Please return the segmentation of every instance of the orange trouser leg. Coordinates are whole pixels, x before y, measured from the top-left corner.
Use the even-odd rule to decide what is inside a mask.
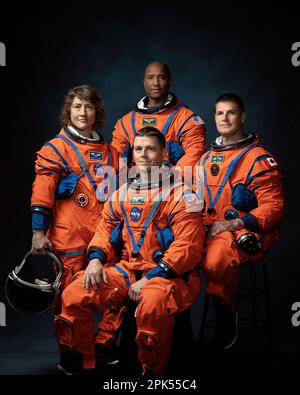
[[[103,346],[107,346],[111,344],[116,340],[118,332],[122,324],[125,311],[126,311],[126,306],[114,306],[111,308],[105,308],[103,311],[103,315],[101,320],[98,324],[98,329],[95,338],[95,343],[102,344]]]
[[[239,265],[240,261],[238,251],[234,248],[232,244],[234,240],[233,234],[230,232],[222,232],[207,241],[207,246],[206,253],[202,265],[208,284],[206,292],[218,297],[223,302],[233,307],[235,306],[234,297],[237,290],[237,275],[235,267]]]
[[[81,254],[81,255],[62,257],[61,258],[64,268],[64,270],[63,275],[61,281],[64,289],[70,282],[71,282],[75,274],[80,271],[85,269],[87,265],[87,262],[85,254]]]
[[[266,251],[270,246],[271,242],[270,240],[266,240],[262,250],[254,255],[249,255],[244,253],[238,249],[234,242],[241,234],[245,233],[245,230],[235,232],[235,234],[229,232],[223,232],[215,236],[207,241],[206,254],[203,260],[202,265],[206,278],[208,282],[207,293],[211,294],[219,298],[224,303],[228,305],[232,308],[235,308],[235,297],[238,287],[238,282],[236,268],[248,262],[258,262],[264,258]]]
[[[115,268],[109,266],[106,270],[108,281],[108,285],[101,281],[101,286],[99,290],[94,290],[91,286],[88,292],[82,287],[82,281],[84,272],[82,271],[76,274],[74,279],[66,288],[62,294],[62,309],[61,314],[55,317],[55,328],[57,339],[59,344],[69,346],[73,351],[83,354],[84,368],[95,368],[94,328],[93,315],[93,310],[98,311],[106,307],[125,304],[128,297],[128,288],[122,274],[118,272]],[[130,280],[134,281],[134,275],[127,273]]]
[[[198,294],[200,286],[200,280],[198,274],[186,284],[183,280],[179,279],[170,280],[157,277],[152,279],[147,282],[142,291],[142,298],[136,311],[137,331],[136,341],[139,348],[139,354],[138,358],[143,367],[143,373],[148,368],[158,375],[163,374],[167,366],[169,356],[171,348],[174,326],[175,314],[179,313],[192,305]]]
[[[75,274],[81,270],[85,269],[87,265],[86,257],[84,253],[80,255],[72,256],[67,256],[60,257],[63,265],[63,274],[61,280],[61,291],[66,288],[67,285],[70,284]],[[59,294],[52,308],[53,313],[56,315],[60,313],[61,309],[61,294]]]

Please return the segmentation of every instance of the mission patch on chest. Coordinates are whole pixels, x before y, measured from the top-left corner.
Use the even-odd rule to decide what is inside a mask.
[[[148,126],[153,125],[157,125],[157,119],[153,117],[146,117],[148,118],[143,118],[142,120],[142,124]]]

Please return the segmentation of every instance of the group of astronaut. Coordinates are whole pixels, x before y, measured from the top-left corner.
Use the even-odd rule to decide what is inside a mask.
[[[44,254],[47,248],[60,255],[64,268],[61,299],[54,306],[54,324],[61,357],[59,369],[72,375],[72,359],[80,357],[83,371],[92,371],[96,365],[96,344],[104,348],[115,342],[129,298],[136,303],[137,342],[143,375],[163,375],[167,367],[176,316],[191,306],[197,298],[200,288],[199,268],[205,274],[208,284],[206,289],[236,326],[237,267],[250,262],[260,262],[278,239],[278,228],[283,216],[282,174],[276,159],[261,143],[256,134],[243,132],[245,113],[242,98],[232,93],[221,95],[215,102],[215,121],[219,136],[206,148],[204,121],[169,91],[171,80],[169,66],[160,62],[152,62],[145,68],[144,85],[146,93],[133,110],[119,119],[116,123],[111,144],[107,143],[98,131],[103,126],[104,112],[102,99],[93,87],[84,85],[70,89],[65,99],[61,113],[61,131],[38,151],[35,166],[36,173],[31,200],[33,238],[32,254]],[[224,327],[219,340],[225,349],[233,342]],[[95,335],[93,314],[95,310],[103,310],[103,316]],[[187,178],[185,168],[192,168],[192,178]],[[126,179],[117,176],[125,171],[130,175]],[[111,179],[120,181],[115,189]]]

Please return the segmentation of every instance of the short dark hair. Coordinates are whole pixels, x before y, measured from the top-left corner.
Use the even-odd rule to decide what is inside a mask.
[[[145,66],[145,72],[148,67],[149,66],[155,63],[161,64],[164,68],[168,78],[171,79],[172,79],[171,75],[171,71],[169,66],[167,64],[157,60],[155,61],[153,61],[147,64],[146,68]]]
[[[162,149],[166,147],[166,141],[164,135],[156,128],[151,126],[147,126],[138,130],[135,136],[135,138],[138,137],[156,137]]]
[[[240,96],[234,93],[225,93],[217,98],[215,104],[215,105],[220,102],[229,102],[229,101],[233,102],[237,104],[241,112],[244,112],[244,103]]]
[[[105,116],[105,112],[103,100],[99,95],[94,87],[89,85],[80,85],[70,89],[65,97],[64,102],[61,109],[60,118],[60,122],[62,127],[66,126],[66,125],[70,124],[70,114],[71,106],[75,97],[77,97],[82,100],[86,100],[90,102],[95,105],[96,113],[95,122],[92,128],[98,129],[102,128],[104,123]]]

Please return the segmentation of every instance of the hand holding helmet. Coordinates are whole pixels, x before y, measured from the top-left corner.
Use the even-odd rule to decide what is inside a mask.
[[[35,230],[33,231],[32,240],[32,246],[31,250],[33,255],[46,255],[46,251],[47,249],[52,250],[52,244],[49,239],[45,236],[44,231],[40,230]]]

